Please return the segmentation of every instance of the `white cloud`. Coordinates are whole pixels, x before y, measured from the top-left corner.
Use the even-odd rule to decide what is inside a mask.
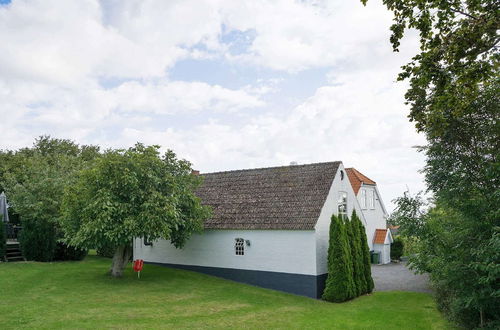
[[[172,148],[203,171],[281,165],[294,161],[301,163],[342,159],[347,166],[355,166],[379,183],[386,203],[404,190],[407,184],[414,190],[423,188],[422,176],[416,171],[423,166],[423,158],[410,147],[424,142],[406,118],[407,109],[402,105],[405,85],[393,83],[397,72],[415,49],[415,43],[411,42],[398,54],[392,54],[388,38],[392,15],[379,3],[370,0],[366,9],[357,1],[256,1],[208,0],[175,1],[131,0],[99,1],[14,0],[12,4],[0,7],[0,129],[2,133],[1,148],[15,148],[31,144],[34,137],[43,134],[75,139],[79,142],[121,147],[140,141]],[[170,70],[181,60],[186,58],[218,61],[228,72],[234,66],[265,73],[262,78],[238,88],[198,81],[175,81],[169,78]],[[299,96],[283,89],[287,82],[281,71],[296,74],[311,68],[321,68],[329,72],[314,93],[286,112],[274,109]],[[235,46],[223,37],[235,31],[244,36],[244,42]],[[268,68],[277,71],[271,78]]]
[[[283,116],[270,113],[256,117],[241,126],[229,125],[214,121],[193,127],[189,130],[180,130],[172,128],[150,132],[127,128],[119,138],[130,143],[139,140],[149,143],[160,143],[166,147],[175,149],[181,156],[193,161],[196,167],[204,171],[212,171],[278,165],[285,165],[292,161],[303,163],[337,160],[342,160],[346,166],[354,166],[378,182],[387,204],[406,189],[407,184],[413,191],[423,189],[422,178],[418,171],[423,165],[423,157],[416,154],[412,146],[425,143],[423,137],[415,132],[412,124],[408,122],[405,116],[406,110],[403,104],[404,85],[393,82],[390,76],[381,80],[379,71],[373,70],[361,75],[343,75],[336,80],[341,82],[334,86],[320,87],[313,96]]]
[[[171,114],[181,112],[198,112],[202,111],[233,112],[237,111],[241,109],[259,107],[265,104],[259,98],[242,90],[232,90],[216,85],[210,85],[200,82],[174,82],[155,84],[143,84],[136,82],[129,82],[121,85],[110,92],[115,102],[117,108],[124,111],[132,112],[136,111],[160,114]]]

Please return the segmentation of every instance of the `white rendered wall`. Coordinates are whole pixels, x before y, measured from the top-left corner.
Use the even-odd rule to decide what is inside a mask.
[[[373,250],[378,251],[381,253],[380,259],[380,263],[383,264],[387,264],[391,262],[390,255],[390,244],[374,244]]]
[[[142,259],[148,262],[165,263],[251,270],[256,270],[315,275],[316,274],[315,231],[281,230],[207,230],[202,234],[195,234],[187,242],[183,249],[177,249],[168,241],[164,240],[154,241],[152,247],[144,245],[142,239],[135,239],[134,244],[134,259]],[[245,256],[235,255],[235,237],[250,240],[251,246],[245,246]]]
[[[319,275],[327,273],[327,259],[329,240],[329,229],[332,214],[338,215],[338,201],[340,192],[347,192],[347,196],[348,216],[351,216],[353,209],[355,209],[363,224],[366,223],[351,185],[349,181],[348,177],[342,164],[340,164],[334,179],[329,193],[321,211],[320,216],[316,225],[316,274]],[[373,237],[373,233],[371,237],[367,231],[367,233],[369,244]],[[341,180],[340,170],[344,171],[344,179]]]
[[[381,197],[376,186],[368,185],[362,185],[358,194],[358,198],[361,198],[361,189],[366,189],[368,197],[371,190],[375,194],[375,198],[374,209],[368,208],[368,203],[366,203],[367,208],[361,210],[366,221],[366,227],[365,227],[368,239],[369,248],[373,250],[373,242],[375,231],[375,229],[386,229],[387,226],[386,219],[387,218]]]

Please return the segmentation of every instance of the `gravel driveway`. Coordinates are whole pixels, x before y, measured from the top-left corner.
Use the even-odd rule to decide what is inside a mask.
[[[372,265],[372,275],[375,285],[375,291],[390,291],[394,290],[423,292],[428,293],[432,293],[429,283],[428,274],[419,275],[421,274],[416,275],[406,267],[405,263],[391,263],[384,265]]]

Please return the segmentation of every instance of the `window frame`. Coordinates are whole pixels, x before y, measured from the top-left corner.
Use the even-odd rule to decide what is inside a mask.
[[[339,218],[346,220],[348,215],[347,216],[348,211],[347,192],[343,191],[339,191],[339,196],[337,202],[337,210]]]
[[[244,256],[245,254],[245,240],[242,238],[235,238],[235,246],[234,244],[235,254],[237,256]]]
[[[375,209],[375,191],[372,189],[370,189],[368,197],[368,203],[367,208],[371,209]]]
[[[360,194],[360,205],[362,209],[367,209],[367,190],[365,189],[361,189]]]

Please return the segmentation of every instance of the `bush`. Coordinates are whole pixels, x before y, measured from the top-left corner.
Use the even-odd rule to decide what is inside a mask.
[[[58,241],[58,235],[56,227],[54,223],[41,220],[34,220],[22,218],[22,222],[23,228],[19,235],[19,239],[23,256],[28,260],[44,262],[54,261],[81,260],[86,256],[88,251],[74,248]]]
[[[374,283],[371,274],[371,268],[370,255],[365,228],[360,219],[357,216],[352,219],[357,223],[359,232],[359,236],[361,248],[362,260],[362,266],[366,285],[366,289],[364,293],[371,293],[374,287]]]
[[[45,262],[54,260],[57,241],[55,227],[53,223],[48,221],[23,218],[21,220],[23,227],[22,231],[20,233],[19,238],[23,255],[27,260],[40,261]]]
[[[363,257],[361,250],[361,244],[358,226],[356,220],[357,215],[353,210],[351,220],[346,224],[349,229],[349,243],[351,251],[351,256],[353,267],[353,278],[355,289],[355,296],[359,296],[366,292],[366,281],[364,277]]]
[[[398,236],[402,239],[403,243],[403,256],[410,256],[416,254],[420,249],[420,241],[417,237],[405,236]]]
[[[342,302],[353,298],[354,285],[352,276],[353,274],[347,238],[346,226],[343,221],[334,215],[331,218],[328,257],[328,274],[324,291],[322,297],[325,300],[333,302]]]
[[[393,260],[400,260],[401,256],[403,255],[404,247],[404,243],[401,237],[397,236],[391,245],[391,252],[390,252],[392,261]]]
[[[79,261],[84,259],[88,252],[88,250],[84,250],[70,246],[69,246],[62,242],[57,242],[56,248],[55,251],[54,260],[60,261],[75,260]]]

